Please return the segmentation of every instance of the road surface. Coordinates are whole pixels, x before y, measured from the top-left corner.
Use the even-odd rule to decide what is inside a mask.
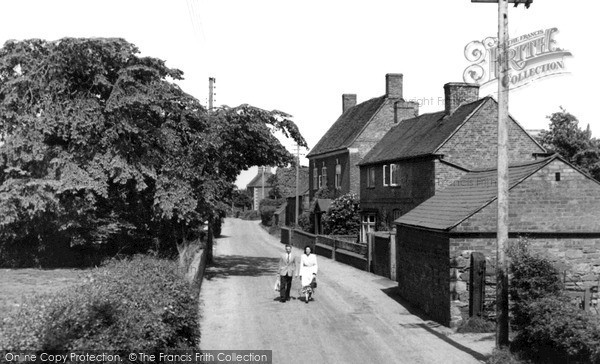
[[[492,335],[469,335],[453,334],[449,329],[411,314],[396,294],[394,281],[350,267],[319,256],[318,287],[313,300],[308,304],[297,298],[299,282],[294,278],[291,301],[284,303],[278,302],[278,293],[273,290],[276,274],[278,255],[284,251],[283,245],[259,226],[257,222],[226,218],[222,237],[215,241],[214,264],[207,268],[201,292],[201,350],[273,350],[273,363],[303,363],[308,364],[331,363],[481,363],[491,352],[494,340]],[[301,253],[300,249],[293,249],[298,257]]]

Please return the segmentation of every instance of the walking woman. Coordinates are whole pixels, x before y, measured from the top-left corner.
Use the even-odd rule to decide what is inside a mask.
[[[307,305],[310,300],[316,286],[316,276],[318,269],[317,260],[316,255],[311,253],[311,246],[306,246],[302,255],[298,274],[301,278],[301,282],[302,288],[301,294],[305,296],[305,302]]]

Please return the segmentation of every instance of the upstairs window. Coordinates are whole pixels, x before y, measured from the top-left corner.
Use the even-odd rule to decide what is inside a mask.
[[[323,187],[327,186],[327,167],[326,169],[325,164],[323,161],[322,172],[322,185]]]
[[[375,167],[369,167],[367,170],[367,188],[374,188],[375,186]]]
[[[335,187],[336,189],[340,189],[341,187],[341,166],[338,159],[336,159],[335,176]]]
[[[390,178],[388,171],[388,165],[383,165],[383,186],[389,186],[389,182]]]
[[[390,186],[399,186],[400,184],[400,174],[399,165],[397,164],[391,164],[390,167]]]
[[[313,189],[317,189],[319,188],[318,179],[318,168],[315,167],[313,170]]]

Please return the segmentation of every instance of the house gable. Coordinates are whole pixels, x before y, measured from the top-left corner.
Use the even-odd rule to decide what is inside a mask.
[[[484,102],[470,117],[466,118],[463,124],[441,145],[437,149],[435,153],[444,155],[445,160],[469,169],[495,166],[497,162],[497,116],[498,104],[493,98],[487,97]],[[509,163],[516,164],[534,160],[533,154],[547,152],[510,116],[509,129]]]
[[[559,158],[555,158],[552,162],[548,164],[511,189],[509,193],[509,231],[516,233],[600,233],[600,184]],[[452,229],[453,232],[496,232],[496,223],[497,203],[494,201]]]

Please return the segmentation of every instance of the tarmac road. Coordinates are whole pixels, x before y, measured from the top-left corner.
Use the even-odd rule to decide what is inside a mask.
[[[493,350],[494,338],[489,334],[455,334],[449,329],[411,314],[396,294],[394,281],[341,264],[319,256],[318,286],[313,301],[307,304],[297,298],[299,282],[295,277],[291,301],[284,303],[277,301],[278,293],[273,290],[279,253],[284,251],[283,245],[259,226],[257,221],[245,221],[237,219],[226,219],[222,237],[215,241],[214,264],[207,268],[201,292],[201,350],[273,350],[273,363],[303,363],[307,364],[332,363],[481,363]],[[294,252],[298,257],[302,252],[294,248]]]

